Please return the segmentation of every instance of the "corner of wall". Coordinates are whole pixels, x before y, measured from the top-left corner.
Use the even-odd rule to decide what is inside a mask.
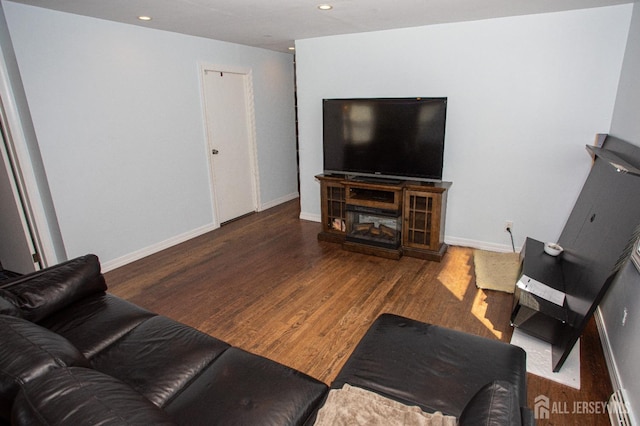
[[[56,214],[29,109],[3,7],[3,2],[0,3],[0,97],[6,117],[8,132],[11,136],[7,143],[12,148],[14,160],[20,172],[19,183],[26,199],[26,214],[35,229],[34,240],[43,260],[44,266],[49,266],[66,260],[66,252]]]

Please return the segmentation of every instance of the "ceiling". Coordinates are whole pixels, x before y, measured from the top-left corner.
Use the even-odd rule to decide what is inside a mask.
[[[19,3],[119,22],[285,52],[299,39],[455,22],[606,6],[633,2],[635,0],[11,0]],[[333,6],[333,10],[325,11],[319,10],[317,6],[325,2]],[[153,20],[143,22],[136,18],[141,15],[149,15]]]

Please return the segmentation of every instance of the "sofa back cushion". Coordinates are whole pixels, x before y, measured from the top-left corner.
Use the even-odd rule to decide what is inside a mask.
[[[0,297],[15,306],[20,316],[33,322],[37,322],[51,314],[88,295],[105,291],[107,287],[104,278],[101,273],[99,259],[94,255],[86,255],[22,277],[8,283],[4,286],[0,286]],[[12,313],[3,309],[3,313],[12,315]]]
[[[16,399],[12,414],[12,425],[24,425],[35,426],[97,424],[104,425],[148,425],[161,426],[174,424],[167,414],[129,386],[112,377],[90,369],[75,367],[70,367],[53,371],[24,386]]]
[[[21,318],[4,315],[0,315],[0,379],[0,418],[8,419],[13,401],[21,386],[54,369],[72,365],[83,366],[88,366],[89,364],[85,357],[69,342],[64,338],[48,330]]]

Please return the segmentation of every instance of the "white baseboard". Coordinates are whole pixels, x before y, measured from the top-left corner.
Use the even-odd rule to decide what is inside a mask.
[[[305,220],[321,223],[321,215],[317,214],[313,214],[304,212],[301,212],[299,216],[300,219]]]
[[[205,233],[212,231],[216,228],[212,223],[204,226],[176,236],[148,247],[141,249],[129,254],[106,262],[101,264],[102,268],[102,272],[107,272],[163,250],[199,236]],[[276,206],[295,199],[300,195],[296,192],[284,196],[259,206],[259,211],[263,211]]]
[[[609,339],[604,320],[600,307],[598,306],[594,314],[596,325],[598,330],[605,359],[614,391],[622,388],[619,372],[613,354],[613,350]]]
[[[258,211],[263,211],[276,206],[295,199],[299,198],[299,194],[300,193],[296,192],[295,193],[291,193],[284,196],[271,201],[267,203],[262,204],[258,207]]]
[[[450,245],[474,248],[490,251],[499,252],[513,252],[513,248],[509,245],[497,244],[474,240],[455,237],[445,236],[445,243]],[[300,219],[316,222],[321,222],[321,215],[307,212],[301,212],[299,216]],[[516,246],[516,252],[520,252],[522,247]]]
[[[626,390],[623,386],[621,375],[617,365],[607,330],[606,323],[599,305],[594,313],[594,316],[603,351],[604,356],[613,390],[613,395],[620,393],[625,396],[626,401],[630,401],[626,395]],[[635,414],[629,405],[623,405],[623,417],[627,420],[620,422],[614,422],[615,413],[608,410],[610,414],[611,424],[629,424],[634,425],[638,424],[636,420]]]
[[[102,263],[102,271],[107,272],[168,248],[216,229],[212,223],[166,240],[115,259]],[[445,236],[445,242],[450,245],[468,247],[497,252],[512,252],[511,246],[455,237]],[[260,206],[261,211],[295,199],[299,197],[298,193],[292,193]],[[321,215],[304,212],[300,212],[299,219],[321,223]],[[518,253],[522,247],[516,247]]]
[[[468,239],[448,236],[445,236],[445,243],[450,245],[467,247],[490,251],[499,252],[513,252],[512,246],[508,245],[491,243],[487,242]],[[522,247],[515,246],[515,251],[519,253]]]
[[[102,272],[107,272],[135,261],[186,241],[216,229],[213,224],[209,224],[187,232],[183,234],[172,237],[168,239],[118,258],[102,263],[101,264]]]

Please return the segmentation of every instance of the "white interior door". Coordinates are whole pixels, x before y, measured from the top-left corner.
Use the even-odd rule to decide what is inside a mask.
[[[213,197],[216,211],[217,225],[255,211],[257,206],[253,131],[251,119],[253,112],[251,99],[248,95],[249,74],[205,69],[203,79],[209,150],[211,162]]]

